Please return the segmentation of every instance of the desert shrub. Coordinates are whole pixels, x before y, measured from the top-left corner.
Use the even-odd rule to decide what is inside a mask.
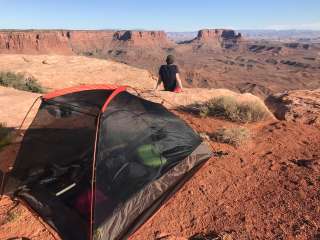
[[[268,115],[267,109],[265,108],[263,104],[257,101],[238,102],[234,97],[230,96],[223,96],[214,98],[199,106],[199,112],[200,116],[205,117],[209,116],[222,117],[232,121],[241,122],[252,122],[261,120],[267,117]]]
[[[226,96],[222,97],[214,98],[208,101],[207,104],[209,110],[209,114],[215,116],[225,116],[231,119],[234,118],[233,114],[238,114],[236,113],[237,109],[237,103],[235,99],[235,98],[229,96]]]
[[[261,120],[266,118],[269,114],[267,111],[267,110],[263,104],[257,101],[252,101],[250,102],[244,102],[238,105],[238,120],[242,122],[253,122]]]
[[[0,123],[0,150],[4,147],[10,144],[11,140],[10,139],[9,133],[11,132],[6,128],[6,125],[4,123]]]
[[[236,127],[232,128],[223,128],[219,129],[215,132],[211,134],[210,133],[210,138],[218,142],[225,143],[235,146],[237,146],[241,145],[244,141],[248,139],[250,135],[250,133],[248,129],[244,127]]]
[[[1,86],[10,87],[21,90],[26,91],[38,93],[43,93],[44,91],[43,87],[39,84],[35,78],[31,77],[25,77],[23,74],[10,72],[0,72],[0,84]]]
[[[199,115],[202,117],[207,117],[210,113],[209,107],[205,105],[203,105],[199,107]]]

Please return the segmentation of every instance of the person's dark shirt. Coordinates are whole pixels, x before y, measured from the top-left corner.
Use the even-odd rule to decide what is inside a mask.
[[[169,64],[165,65],[162,65],[159,70],[159,74],[163,83],[165,91],[174,91],[175,87],[176,89],[177,83],[176,74],[179,73],[179,70],[177,66],[173,64]]]

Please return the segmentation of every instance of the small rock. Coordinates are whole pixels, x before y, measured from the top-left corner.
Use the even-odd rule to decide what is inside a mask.
[[[229,234],[223,234],[222,239],[223,240],[233,240],[232,236]]]

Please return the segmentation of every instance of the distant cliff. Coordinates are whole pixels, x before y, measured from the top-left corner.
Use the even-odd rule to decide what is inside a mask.
[[[240,33],[236,34],[237,33],[233,30],[223,29],[203,29],[199,31],[197,37],[191,42],[195,42],[204,43],[210,45],[214,47],[220,47],[228,49],[231,48],[237,47],[240,42],[242,38],[241,34]]]
[[[174,45],[174,42],[168,39],[166,33],[163,31],[117,31],[114,35],[113,40],[117,42],[124,42],[127,44],[135,46],[148,47],[152,47],[156,46],[163,47],[168,47]]]
[[[51,53],[68,54],[72,54],[72,48],[70,45],[70,32],[66,31],[4,31],[0,33],[0,53],[25,53],[29,54],[38,53]]]
[[[111,49],[127,47],[150,48],[170,48],[175,47],[175,43],[169,39],[164,31],[123,31],[101,30],[13,30],[0,30],[0,53],[12,53],[35,54],[63,54],[67,55],[76,54],[94,55],[104,53]],[[235,30],[221,29],[204,29],[199,31],[197,37],[189,42],[196,43],[205,44],[212,47],[227,48],[234,48],[238,46],[242,38],[240,33],[236,34]]]
[[[59,54],[72,54],[87,53],[89,54],[101,52],[111,47],[124,44],[130,46],[153,47],[157,46],[162,47],[168,47],[174,44],[171,40],[169,40],[164,31],[111,31],[107,30],[95,31],[51,30],[29,30],[27,31],[0,31],[0,53],[13,53],[36,54],[48,54],[52,53]]]

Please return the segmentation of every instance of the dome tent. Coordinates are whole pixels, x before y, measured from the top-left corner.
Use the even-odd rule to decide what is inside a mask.
[[[42,102],[32,123],[26,132],[12,170],[6,179],[5,193],[23,200],[59,233],[62,239],[126,239],[154,213],[211,156],[211,150],[188,125],[161,105],[145,100],[126,91],[126,87],[121,87],[106,85],[85,85],[56,91],[42,96]]]

